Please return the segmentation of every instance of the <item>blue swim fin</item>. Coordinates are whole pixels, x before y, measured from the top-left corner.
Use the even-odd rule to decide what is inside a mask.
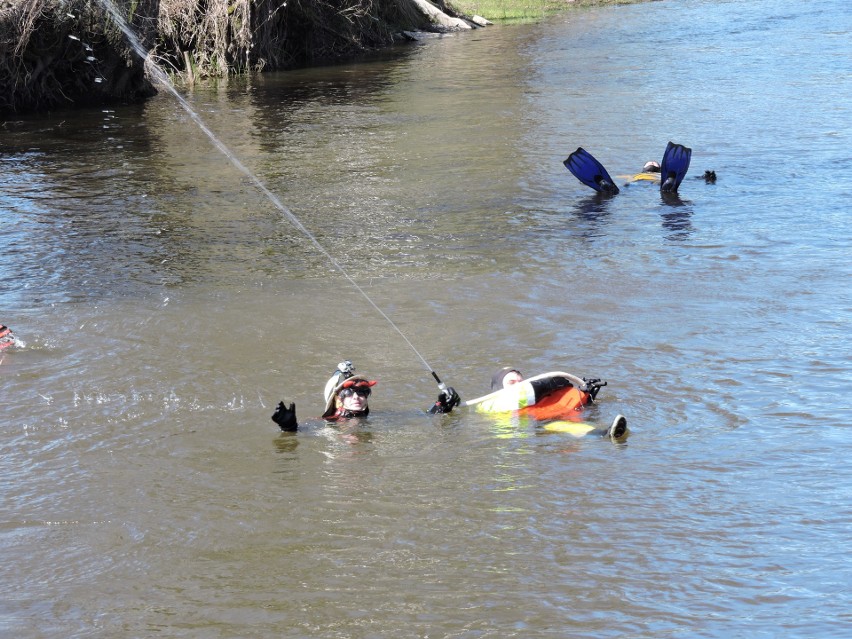
[[[692,149],[679,144],[675,144],[670,141],[667,146],[661,165],[661,184],[660,189],[664,192],[676,192],[688,170],[691,158]]]
[[[611,194],[616,194],[620,191],[603,166],[589,153],[579,146],[563,163],[566,168],[579,180],[596,191]]]

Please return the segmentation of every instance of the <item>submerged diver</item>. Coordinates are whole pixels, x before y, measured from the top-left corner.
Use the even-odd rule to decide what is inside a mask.
[[[660,180],[660,192],[669,193],[677,191],[688,170],[691,158],[692,149],[670,141],[667,146],[661,164],[651,160],[645,164],[641,173],[633,176],[632,181],[648,180],[653,181]],[[611,195],[617,194],[619,190],[606,170],[591,154],[579,146],[563,163],[568,170],[580,181],[598,192]],[[713,178],[715,182],[715,172]]]

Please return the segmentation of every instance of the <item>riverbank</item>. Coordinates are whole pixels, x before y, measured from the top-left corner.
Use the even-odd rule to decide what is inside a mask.
[[[485,0],[454,0],[453,5],[462,13],[466,15],[480,15],[493,22],[508,22],[531,21],[569,10],[598,6],[635,4],[655,0]]]
[[[191,85],[200,79],[291,68],[346,59],[366,51],[380,49],[410,37],[411,32],[451,32],[478,28],[490,22],[535,20],[555,12],[597,5],[630,3],[610,0],[462,0],[450,3],[443,0],[348,0],[343,7],[317,1],[290,3],[267,0],[215,0],[205,3],[174,0],[141,0],[133,3],[116,0],[118,12],[123,15],[147,52],[177,83]],[[100,2],[73,0],[61,4],[43,0],[16,0],[0,10],[0,115],[145,100],[156,92],[140,59]]]

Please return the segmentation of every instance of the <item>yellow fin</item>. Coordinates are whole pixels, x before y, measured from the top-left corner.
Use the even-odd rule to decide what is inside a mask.
[[[566,433],[578,438],[584,436],[596,428],[589,424],[581,422],[563,421],[556,421],[545,424],[542,428],[547,431],[552,432]]]

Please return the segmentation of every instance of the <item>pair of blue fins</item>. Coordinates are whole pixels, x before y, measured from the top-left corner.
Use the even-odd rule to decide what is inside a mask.
[[[618,193],[619,189],[606,170],[593,156],[580,146],[563,163],[568,170],[580,181],[598,192],[613,195]],[[660,191],[672,193],[676,192],[688,170],[691,158],[692,149],[670,141],[667,146],[660,167]]]

